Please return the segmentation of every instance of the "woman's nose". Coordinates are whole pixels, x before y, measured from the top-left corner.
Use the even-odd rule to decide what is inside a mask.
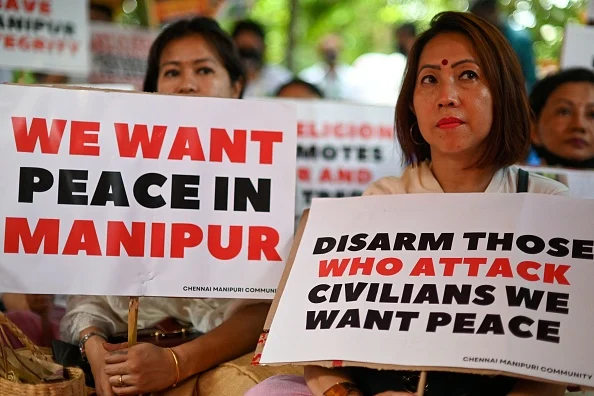
[[[449,81],[445,81],[440,84],[439,90],[439,94],[438,105],[441,109],[441,107],[458,107],[459,103],[458,95],[456,89],[455,84]]]
[[[584,133],[586,130],[586,112],[584,108],[584,111],[578,111],[574,112],[572,119],[571,126],[571,130]]]
[[[195,94],[198,90],[198,85],[195,76],[191,73],[186,72],[182,74],[182,79],[178,88],[178,93],[183,94]]]

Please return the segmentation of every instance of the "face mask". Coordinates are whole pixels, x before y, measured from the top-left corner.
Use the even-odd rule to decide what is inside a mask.
[[[263,63],[263,56],[262,52],[256,49],[252,48],[244,47],[246,48],[239,48],[239,54],[242,60],[243,60],[247,67],[253,67],[260,68]]]
[[[323,57],[326,63],[331,65],[336,63],[338,56],[338,55],[337,51],[333,50],[324,50],[323,53]]]

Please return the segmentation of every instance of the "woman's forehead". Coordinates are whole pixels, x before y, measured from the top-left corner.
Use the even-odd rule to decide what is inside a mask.
[[[470,59],[478,61],[474,47],[471,41],[465,35],[458,33],[442,33],[428,41],[421,53],[419,60],[419,67],[424,64],[433,64],[435,65],[452,64],[464,59]]]

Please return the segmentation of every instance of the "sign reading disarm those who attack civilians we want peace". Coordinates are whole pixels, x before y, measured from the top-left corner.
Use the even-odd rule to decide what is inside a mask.
[[[314,363],[328,366],[353,365],[386,369],[439,370],[503,374],[594,387],[594,346],[592,342],[594,289],[591,284],[594,277],[594,200],[536,194],[409,194],[337,199],[314,200],[309,213],[301,223],[254,360],[261,364]]]
[[[12,99],[0,103],[0,177],[6,187],[0,198],[1,225],[0,230],[0,291],[32,293],[150,296],[272,298],[280,279],[294,230],[295,142],[296,114],[290,105],[278,103],[123,92],[113,92],[12,85],[0,86],[0,97]]]

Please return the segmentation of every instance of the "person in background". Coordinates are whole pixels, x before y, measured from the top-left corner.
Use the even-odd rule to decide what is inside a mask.
[[[265,63],[266,46],[264,29],[259,23],[249,20],[243,20],[236,23],[232,31],[232,37],[239,51],[247,76],[247,82],[244,95],[246,98],[253,97],[261,97],[272,96],[279,86],[291,79],[292,73],[285,68],[279,65],[270,65]]]
[[[506,20],[501,15],[498,6],[497,0],[476,0],[471,3],[470,11],[474,14],[490,22],[500,29],[510,44],[519,59],[525,81],[527,92],[531,91],[537,79],[533,48],[533,43],[528,31],[524,30],[514,30]]]
[[[304,70],[299,74],[299,78],[321,88],[326,98],[337,100],[353,100],[356,96],[354,90],[352,69],[349,65],[339,62],[343,44],[341,37],[336,34],[330,34],[323,37],[318,46],[318,51],[321,61]]]
[[[295,77],[294,79],[282,85],[277,91],[274,96],[281,98],[315,99],[323,99],[324,95],[322,91],[315,85]]]
[[[396,50],[407,57],[416,39],[417,34],[416,30],[416,26],[412,23],[405,23],[398,26],[395,31]]]
[[[97,393],[102,396],[146,394],[163,390],[227,361],[247,353],[255,348],[269,308],[269,303],[258,300],[247,300],[140,297],[138,316],[138,328],[156,330],[156,326],[168,322],[170,328],[175,323],[184,324],[183,330],[205,333],[191,340],[169,348],[151,343],[141,343],[128,348],[126,343],[114,344],[107,341],[113,334],[127,331],[128,298],[113,296],[73,296],[68,299],[67,311],[61,323],[62,338],[79,346],[90,363]],[[239,55],[233,42],[214,20],[205,17],[175,22],[161,32],[151,47],[148,58],[144,87],[144,92],[241,99],[245,82],[245,76]],[[176,325],[176,331],[182,330]]]
[[[561,71],[551,75],[538,82],[534,87],[530,96],[530,103],[535,116],[531,137],[533,149],[527,163],[531,165],[542,166],[557,166],[581,169],[594,169],[594,70],[581,68],[574,68]]]
[[[469,13],[445,12],[434,17],[428,30],[419,36],[408,57],[407,70],[396,106],[396,133],[407,167],[401,177],[385,177],[371,184],[363,195],[381,195],[427,193],[517,193],[520,170],[515,164],[525,156],[530,144],[530,109],[518,60],[505,38],[494,26]],[[419,376],[409,371],[377,370],[362,367],[332,368],[311,365],[305,367],[305,377],[283,376],[272,377],[253,387],[245,396],[367,395],[406,396],[416,391]],[[444,372],[429,372],[427,385],[430,389],[429,395],[437,396],[562,396],[565,387],[496,375],[478,375]],[[568,190],[564,185],[543,176],[530,174],[526,192],[567,196]],[[394,353],[398,353],[398,347],[390,346]]]

